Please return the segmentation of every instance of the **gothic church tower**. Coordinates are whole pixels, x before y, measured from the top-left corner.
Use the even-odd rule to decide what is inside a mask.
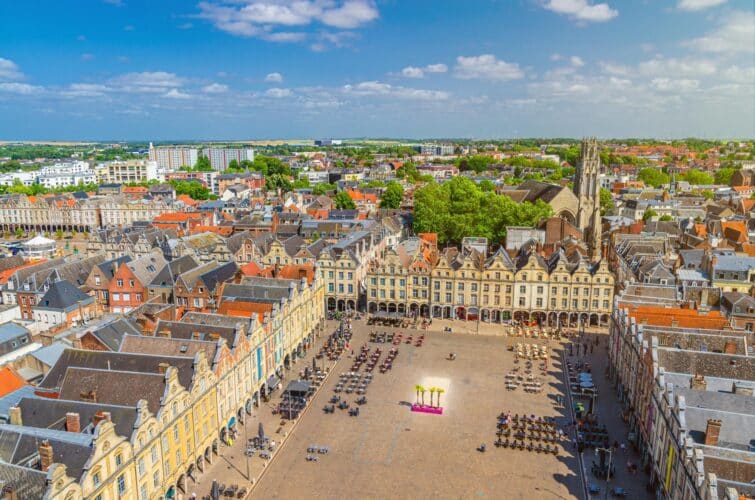
[[[582,139],[580,159],[576,169],[574,186],[573,190],[578,200],[577,225],[582,230],[593,260],[597,261],[601,255],[601,222],[599,188],[598,176],[600,172],[600,160],[597,139],[593,137]]]

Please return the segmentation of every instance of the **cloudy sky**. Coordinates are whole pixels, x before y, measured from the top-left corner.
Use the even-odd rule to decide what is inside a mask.
[[[595,135],[601,137],[755,137],[755,17],[752,0],[205,0],[198,3],[186,0],[98,0],[59,2],[27,0],[0,4],[0,125],[0,139],[116,140],[245,139],[335,137],[506,137]]]

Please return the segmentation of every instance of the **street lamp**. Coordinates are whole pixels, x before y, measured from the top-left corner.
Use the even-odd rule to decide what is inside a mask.
[[[610,480],[611,476],[611,472],[612,458],[613,450],[610,448],[595,448],[595,452],[596,456],[601,451],[608,454],[608,465],[606,477],[606,487],[605,494],[604,498],[608,499],[608,484]]]

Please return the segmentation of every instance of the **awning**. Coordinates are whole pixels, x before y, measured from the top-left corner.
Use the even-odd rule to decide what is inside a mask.
[[[235,416],[232,416],[229,421],[228,426],[230,428],[236,425],[236,420]]]

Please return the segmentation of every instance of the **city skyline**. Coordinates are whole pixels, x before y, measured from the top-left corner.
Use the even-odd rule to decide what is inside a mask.
[[[0,140],[214,140],[290,139],[320,137],[580,137],[687,137],[743,138],[755,136],[755,65],[755,14],[746,0],[678,0],[647,3],[579,0],[478,1],[473,8],[449,0],[436,2],[432,12],[417,2],[354,0],[160,2],[158,6],[134,0],[108,0],[81,7],[33,2],[0,6],[0,15],[12,21],[0,37]]]

